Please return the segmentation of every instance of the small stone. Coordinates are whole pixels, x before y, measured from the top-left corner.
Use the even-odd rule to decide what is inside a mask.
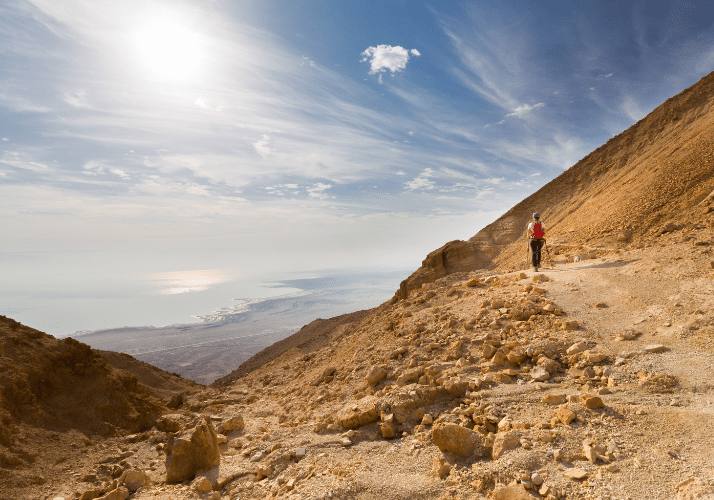
[[[655,345],[648,345],[644,347],[644,351],[648,353],[656,353],[668,351],[669,349],[663,345],[657,344]]]
[[[584,479],[588,477],[588,473],[584,470],[579,468],[569,468],[562,472],[564,476],[573,479],[580,480]]]
[[[256,468],[255,472],[259,480],[268,477],[272,474],[272,468],[270,465],[266,464],[261,464],[256,467]]]
[[[605,406],[601,398],[590,394],[580,394],[579,399],[580,403],[588,408],[593,409],[603,407]]]
[[[577,330],[579,327],[579,323],[576,321],[565,321],[561,323],[561,327],[563,330],[570,331]]]
[[[494,500],[532,500],[533,497],[527,492],[522,484],[514,484],[509,486],[497,486],[493,492],[491,498]]]
[[[295,452],[295,457],[299,460],[305,457],[306,455],[306,449],[304,448],[297,448]]]
[[[347,446],[351,446],[353,444],[351,440],[349,438],[345,437],[344,437],[339,440],[339,441],[341,445],[347,447]]]
[[[433,421],[433,417],[432,415],[427,413],[428,414],[424,414],[421,424],[424,425],[432,425]]]
[[[125,485],[127,489],[133,492],[138,489],[146,483],[146,476],[143,470],[126,470],[122,475],[119,482]]]
[[[572,355],[585,351],[587,348],[587,343],[584,341],[580,341],[570,346],[566,351],[567,355]]]
[[[204,493],[208,492],[212,490],[212,486],[210,481],[204,476],[199,476],[194,479],[190,485],[190,489],[199,493]]]
[[[539,486],[543,484],[544,480],[537,472],[536,472],[531,475],[531,480],[534,485]]]
[[[395,437],[395,430],[393,426],[389,423],[382,423],[379,427],[382,437],[386,439],[390,439]]]
[[[558,448],[560,449],[555,449],[553,452],[553,456],[555,460],[561,460],[565,458],[566,452],[565,448]]]
[[[434,457],[432,463],[432,469],[436,476],[443,480],[446,476],[450,473],[451,469],[450,465],[443,459]]]
[[[576,418],[576,414],[565,406],[560,406],[556,411],[556,416],[560,422],[564,425],[568,425]]]

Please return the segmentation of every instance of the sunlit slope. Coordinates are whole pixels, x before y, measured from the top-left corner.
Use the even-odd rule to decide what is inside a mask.
[[[647,116],[591,153],[541,189],[518,204],[497,220],[466,241],[453,241],[429,254],[419,269],[403,282],[397,297],[403,297],[408,290],[453,272],[492,268],[515,269],[525,267],[525,228],[534,211],[540,212],[549,230],[548,240],[553,245],[574,249],[582,246],[581,250],[610,249],[629,244],[637,245],[654,237],[667,222],[684,223],[705,219],[707,208],[700,205],[714,189],[714,72],[703,78],[693,86],[666,101]]]

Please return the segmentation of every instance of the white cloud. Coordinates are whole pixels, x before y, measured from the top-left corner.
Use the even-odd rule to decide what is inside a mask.
[[[4,141],[8,141],[10,140],[6,137],[3,137],[2,140]]]
[[[409,59],[410,52],[401,46],[379,45],[375,47],[370,47],[363,52],[361,62],[370,62],[370,74],[375,74],[389,71],[393,74],[406,68],[406,65]],[[415,49],[411,49],[412,56],[418,56],[421,54]]]
[[[270,137],[267,135],[263,135],[261,139],[256,142],[252,144],[258,154],[259,154],[264,158],[268,156],[272,152],[268,146],[270,142]]]
[[[411,191],[418,190],[416,189],[429,190],[434,189],[435,183],[428,178],[433,176],[433,169],[427,167],[425,170],[412,180],[405,183],[405,189]]]
[[[512,113],[505,116],[513,116],[522,117],[526,114],[531,111],[545,106],[545,103],[538,103],[533,105],[523,104],[515,108]]]
[[[63,97],[63,101],[68,104],[74,107],[79,108],[91,109],[86,97],[86,91],[82,90],[81,91],[71,92],[66,92]]]
[[[329,189],[333,186],[331,184],[317,183],[313,187],[307,188],[310,197],[319,199],[334,198],[334,196],[327,195],[327,194],[323,192]]]

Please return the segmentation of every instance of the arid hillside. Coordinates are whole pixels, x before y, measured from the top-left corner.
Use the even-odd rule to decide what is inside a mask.
[[[526,250],[525,230],[533,212],[538,211],[547,226],[549,247],[558,251],[600,254],[619,247],[624,242],[637,244],[655,237],[667,223],[681,224],[693,220],[699,220],[713,209],[701,204],[714,190],[714,72],[691,87],[664,102],[647,116],[591,153],[565,172],[466,241],[453,241],[430,253],[423,262],[422,266],[403,282],[397,297],[404,298],[408,291],[453,272],[483,269],[513,270],[525,268]]]

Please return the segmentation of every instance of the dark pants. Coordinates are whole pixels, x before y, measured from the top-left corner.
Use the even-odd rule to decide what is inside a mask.
[[[536,267],[540,267],[541,257],[541,250],[544,244],[544,239],[531,239],[530,244],[532,252],[532,265]]]

